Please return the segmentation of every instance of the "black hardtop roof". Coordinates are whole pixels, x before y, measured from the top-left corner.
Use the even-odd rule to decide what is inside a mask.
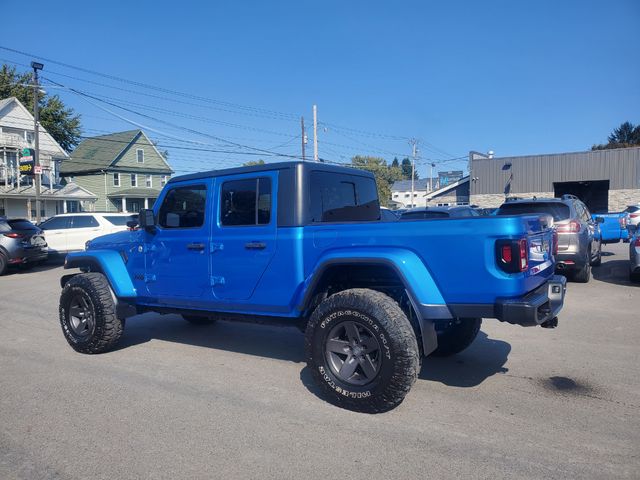
[[[172,183],[191,180],[230,175],[248,173],[288,169],[293,169],[297,167],[310,170],[316,170],[346,174],[373,177],[373,173],[360,169],[352,168],[348,166],[337,165],[311,161],[303,161],[293,161],[270,163],[249,166],[245,166],[200,172],[173,177],[167,183]]]
[[[501,206],[513,204],[532,203],[561,203],[565,204],[569,199],[565,198],[540,197],[539,197],[532,197],[528,198],[510,198],[505,201]]]
[[[402,213],[422,212],[429,211],[444,211],[444,212],[453,210],[462,209],[473,209],[467,205],[460,205],[438,206],[431,206],[423,206],[411,208]]]

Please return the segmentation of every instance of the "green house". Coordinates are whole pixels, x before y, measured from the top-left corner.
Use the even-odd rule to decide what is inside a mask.
[[[165,159],[142,130],[133,130],[88,138],[81,142],[71,155],[60,164],[60,175],[68,182],[73,182],[94,194],[97,198],[95,209],[99,211],[116,212],[136,212],[143,208],[151,208],[173,171]]]

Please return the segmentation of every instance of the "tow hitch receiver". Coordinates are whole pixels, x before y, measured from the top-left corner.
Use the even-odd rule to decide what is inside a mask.
[[[554,318],[548,320],[544,322],[540,325],[543,328],[550,328],[548,329],[556,328],[558,325],[558,317],[552,317]]]

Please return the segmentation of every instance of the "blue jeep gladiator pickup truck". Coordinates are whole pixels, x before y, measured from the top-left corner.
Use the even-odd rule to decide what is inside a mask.
[[[319,163],[288,162],[192,174],[170,179],[152,209],[139,212],[139,229],[99,237],[87,243],[86,251],[68,254],[64,268],[78,268],[83,272],[63,276],[59,311],[61,326],[68,343],[78,352],[93,354],[111,350],[122,336],[126,318],[142,312],[177,313],[192,324],[211,323],[217,319],[283,323],[299,326],[305,331],[306,360],[315,380],[331,400],[345,408],[367,412],[383,412],[400,404],[419,374],[422,355],[450,355],[465,349],[477,336],[483,317],[525,326],[554,327],[565,296],[565,277],[554,275],[554,250],[558,247],[547,215],[454,218],[397,222],[381,222],[375,178],[368,172]]]

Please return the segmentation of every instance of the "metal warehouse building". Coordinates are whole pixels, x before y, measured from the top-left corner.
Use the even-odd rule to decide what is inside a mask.
[[[568,153],[494,158],[477,152],[470,152],[469,159],[470,181],[470,203],[485,207],[497,207],[508,197],[558,197],[564,194],[573,194],[582,199],[592,212],[619,211],[632,204],[640,204],[640,147]]]

